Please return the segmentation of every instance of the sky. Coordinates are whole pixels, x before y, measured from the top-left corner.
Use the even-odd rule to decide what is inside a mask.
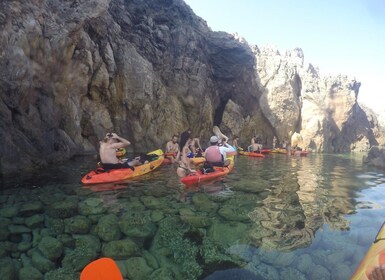
[[[245,38],[249,44],[264,45],[275,45],[283,54],[285,50],[299,47],[304,51],[305,62],[318,66],[322,75],[335,74],[344,74],[354,77],[362,83],[358,100],[376,110],[385,111],[385,88],[381,82],[385,79],[385,0],[184,0],[197,15],[204,19],[213,31],[224,31],[230,33],[236,33]]]

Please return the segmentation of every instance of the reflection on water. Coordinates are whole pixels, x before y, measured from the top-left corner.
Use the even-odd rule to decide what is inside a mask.
[[[224,179],[201,186],[185,187],[180,184],[173,166],[165,166],[158,170],[132,181],[88,187],[82,187],[79,183],[81,176],[94,166],[93,158],[81,158],[62,166],[43,172],[27,181],[19,182],[7,182],[8,186],[18,186],[3,190],[0,196],[0,220],[2,224],[0,231],[0,274],[3,279],[24,279],[25,275],[48,279],[77,279],[80,271],[88,263],[101,256],[109,256],[116,260],[124,276],[130,279],[216,279],[226,274],[255,275],[261,279],[349,279],[355,268],[368,248],[384,219],[385,210],[385,179],[384,174],[361,165],[361,156],[347,155],[310,155],[306,157],[293,157],[277,154],[262,159],[242,157],[237,158],[234,172]]]

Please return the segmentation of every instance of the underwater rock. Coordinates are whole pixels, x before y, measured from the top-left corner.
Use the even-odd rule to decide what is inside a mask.
[[[44,280],[69,280],[80,279],[80,273],[77,273],[67,268],[59,268],[59,269],[48,271],[44,276]]]
[[[121,234],[118,223],[118,218],[117,216],[113,214],[108,214],[110,215],[102,216],[95,228],[95,233],[99,236],[101,240],[105,241],[109,242],[107,241],[117,240],[121,238]]]
[[[101,243],[98,237],[93,235],[75,235],[72,237],[74,237],[76,241],[75,244],[77,249],[80,249],[84,251],[89,251],[99,253],[101,249]]]
[[[196,209],[200,211],[211,213],[217,210],[217,205],[208,198],[206,194],[201,193],[197,193],[193,195],[192,200],[193,203]]]
[[[32,252],[31,257],[32,260],[31,261],[32,265],[40,271],[40,272],[45,273],[51,270],[55,269],[55,263],[46,258],[39,252],[35,250],[35,251]]]
[[[31,232],[31,229],[27,228],[27,227],[22,225],[18,225],[10,224],[12,225],[8,225],[8,228],[11,234],[18,234],[27,233]]]
[[[44,223],[47,229],[49,229],[52,234],[55,235],[61,234],[64,233],[64,229],[65,229],[64,225],[64,221],[61,219],[52,218],[48,216],[46,216],[45,219],[45,223]],[[41,235],[41,232],[40,233]]]
[[[157,222],[158,222],[164,218],[164,214],[163,211],[157,210],[155,210],[151,212],[151,221],[156,223]]]
[[[317,266],[313,266],[309,272],[308,277],[308,279],[330,279],[330,272],[324,267],[320,265],[315,265]]]
[[[35,214],[38,214],[42,212],[43,210],[43,204],[39,201],[34,201],[32,202],[28,202],[23,204],[20,208],[18,212],[18,215],[24,217],[29,217]]]
[[[350,266],[343,263],[338,263],[340,264],[335,264],[334,268],[331,272],[331,279],[350,279],[350,278],[354,272],[354,268],[353,268]]]
[[[103,203],[103,200],[99,198],[88,198],[85,200],[80,202],[79,205],[79,213],[82,215],[86,216],[91,215],[102,214],[106,212],[107,210]]]
[[[153,255],[149,252],[146,250],[145,249],[142,253],[142,255],[146,261],[147,264],[153,269],[157,269],[159,268],[159,264],[157,260],[154,255]]]
[[[64,231],[65,233],[74,234],[85,234],[89,232],[91,227],[91,222],[87,217],[79,215],[72,217],[64,220]]]
[[[76,200],[70,199],[66,199],[62,201],[57,201],[54,203],[50,204],[46,212],[48,216],[58,219],[64,218],[68,218],[76,215],[77,213],[78,207],[78,203]]]
[[[251,271],[257,275],[260,279],[279,280],[280,280],[279,272],[278,271],[275,267],[261,262],[257,265],[256,265],[253,263],[251,263],[247,264],[245,268]],[[323,278],[318,278],[321,279]]]
[[[56,239],[52,237],[43,237],[38,246],[39,249],[43,255],[47,258],[52,261],[54,261],[60,257],[63,251],[63,247],[61,242]]]
[[[130,258],[127,260],[125,262],[126,269],[127,273],[127,277],[128,279],[137,280],[148,279],[153,270],[151,267],[149,267],[145,259],[141,257],[133,257],[135,258]]]
[[[18,242],[17,248],[19,252],[25,252],[29,250],[32,246],[32,243],[28,242],[20,242],[19,244]]]
[[[270,251],[259,249],[258,253],[262,262],[276,266],[290,266],[293,262],[295,260],[295,256],[293,252],[288,252]]]
[[[16,205],[12,206],[7,206],[0,209],[0,217],[7,218],[12,218],[16,216],[18,212],[19,206],[15,206]]]
[[[248,227],[247,225],[242,223],[236,222],[229,222],[225,223],[223,222],[215,221],[208,230],[207,237],[213,241],[226,247],[232,245],[236,243],[244,237],[244,232],[247,231]]]
[[[43,277],[42,273],[38,270],[35,268],[31,266],[26,266],[28,267],[23,267],[19,272],[19,280],[41,280]]]
[[[40,214],[36,214],[32,216],[25,219],[25,223],[27,227],[31,229],[35,229],[41,227],[41,226],[44,222],[44,216]]]
[[[7,257],[8,258],[1,258],[0,261],[0,271],[1,279],[6,280],[12,280],[17,279],[17,273],[16,268],[12,259]]]
[[[155,224],[151,222],[148,213],[126,213],[120,218],[119,225],[121,232],[130,237],[147,237],[153,235],[155,232],[156,228]]]
[[[182,221],[188,224],[193,227],[198,228],[205,228],[211,225],[212,224],[212,220],[208,217],[204,216],[190,215],[181,215],[180,217]]]
[[[176,276],[173,270],[167,267],[162,267],[152,272],[148,279],[153,280],[167,280],[182,279],[179,277],[180,278],[176,277]]]
[[[62,243],[64,247],[71,248],[75,248],[75,242],[76,240],[72,238],[72,235],[66,234],[60,234],[55,237]]]
[[[203,279],[204,280],[239,280],[243,279],[252,280],[262,280],[264,279],[256,275],[250,271],[246,269],[234,268],[231,269],[229,269],[216,271]]]
[[[250,212],[249,208],[240,206],[240,205],[225,204],[223,207],[218,210],[218,214],[224,218],[229,221],[236,221],[245,222],[250,221],[250,217],[249,219],[248,214]]]
[[[10,231],[9,231],[7,226],[6,225],[0,228],[0,241],[4,241],[7,240],[10,234]]]
[[[304,274],[297,270],[291,267],[284,267],[286,268],[282,268],[280,272],[280,279],[291,280],[307,280],[306,276]],[[349,279],[347,278],[334,278],[337,279]]]
[[[140,198],[140,199],[145,206],[146,208],[151,209],[161,209],[165,207],[161,202],[161,200],[152,196],[144,196]]]
[[[298,257],[296,261],[297,265],[296,264],[297,269],[305,274],[308,274],[309,270],[311,270],[315,265],[310,255],[308,254],[303,254],[299,256]]]
[[[135,243],[132,240],[128,239],[121,239],[123,240],[118,240],[109,242],[102,245],[102,254],[103,256],[118,260],[128,258],[134,255],[139,249]]]
[[[86,248],[76,248],[75,250],[67,252],[64,257],[62,263],[63,267],[73,271],[80,271],[88,264],[97,258],[97,252],[94,251]]]

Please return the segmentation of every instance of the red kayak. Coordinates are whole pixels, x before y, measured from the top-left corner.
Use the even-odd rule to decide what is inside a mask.
[[[225,176],[231,171],[233,170],[234,166],[234,156],[233,156],[226,158],[230,160],[230,162],[229,166],[225,167],[214,167],[215,172],[212,172],[204,174],[201,170],[197,170],[197,171],[186,176],[181,179],[181,182],[186,185],[191,185],[198,184],[202,182],[212,181],[212,180]]]
[[[261,149],[260,153],[264,154],[268,154],[272,152],[270,149]]]
[[[239,154],[242,155],[253,157],[258,157],[263,158],[266,156],[261,153],[254,152],[250,152],[240,151]]]

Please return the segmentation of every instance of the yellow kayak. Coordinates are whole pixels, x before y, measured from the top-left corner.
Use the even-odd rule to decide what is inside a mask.
[[[351,280],[368,280],[370,275],[375,268],[385,264],[385,223],[384,223],[378,233],[374,241],[366,254],[360,263],[352,277]]]
[[[287,150],[282,148],[279,148],[271,150],[272,153],[276,153],[287,154]]]

